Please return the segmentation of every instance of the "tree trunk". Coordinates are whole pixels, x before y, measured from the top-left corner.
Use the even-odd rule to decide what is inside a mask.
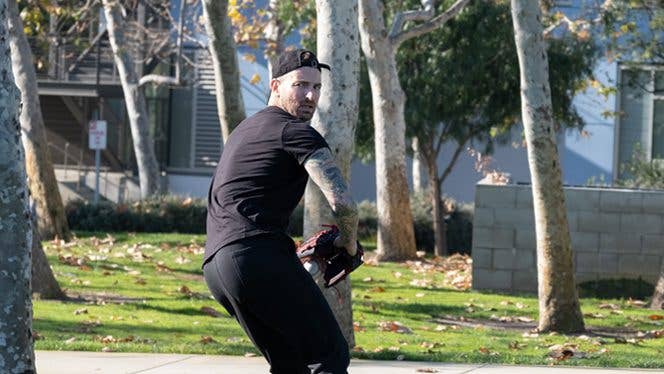
[[[569,231],[566,214],[559,158],[556,146],[548,72],[548,60],[543,37],[540,10],[537,2],[529,0],[511,0],[513,25],[521,75],[522,116],[527,144],[529,167],[532,180],[533,199],[537,245],[539,313],[539,331],[576,332],[585,330],[576,288]]]
[[[108,33],[115,62],[121,82],[134,145],[134,151],[138,167],[141,197],[146,198],[159,192],[160,186],[159,168],[154,150],[154,143],[150,133],[145,96],[138,84],[138,80],[130,52],[126,47],[127,43],[124,35],[125,25],[120,13],[120,3],[113,0],[102,0]]]
[[[423,156],[421,150],[420,140],[416,137],[411,137],[411,145],[413,153],[412,162],[412,177],[413,191],[416,193],[420,193],[424,191],[425,185],[424,176],[422,172],[422,166]]]
[[[225,143],[233,128],[245,118],[245,112],[241,89],[239,68],[230,20],[227,14],[228,0],[204,0],[203,5],[206,33],[208,37],[208,48],[212,59],[215,76],[216,97],[218,113],[221,129],[223,142]]]
[[[349,185],[351,160],[353,152],[353,141],[357,119],[359,96],[359,63],[360,53],[359,48],[357,6],[355,1],[316,0],[317,20],[317,47],[319,60],[333,66],[333,72],[322,71],[322,91],[317,110],[311,124],[326,139],[338,166]],[[350,348],[355,346],[350,283],[348,278],[335,287],[322,290],[332,309]],[[315,184],[310,181],[305,191],[304,236],[307,237],[321,229],[321,225],[334,223],[334,219],[326,199]]]
[[[278,16],[278,6],[279,0],[269,0],[266,12],[267,21],[264,30],[264,35],[266,40],[265,57],[267,62],[268,72],[268,79],[271,79],[273,70],[272,61],[275,57],[281,54],[284,50],[284,43],[283,26]]]
[[[32,235],[31,255],[32,259],[31,269],[32,285],[32,294],[38,294],[40,299],[64,299],[66,296],[60,287],[49,264],[41,243],[40,236],[37,230],[33,230]],[[36,228],[37,215],[33,210],[32,224]]]
[[[22,139],[25,152],[26,168],[31,194],[36,203],[38,220],[37,225],[40,237],[51,239],[55,236],[67,241],[72,239],[49,152],[38,94],[36,76],[34,68],[32,53],[23,30],[23,25],[18,12],[17,0],[8,0],[7,3],[12,65],[16,83],[21,92],[22,108],[20,119],[22,131]]]
[[[30,222],[29,193],[26,182],[25,163],[20,131],[19,113],[21,93],[14,82],[8,42],[10,38],[6,21],[9,17],[6,0],[0,0],[0,192],[0,296],[0,369],[1,373],[31,373],[35,372],[32,330],[32,318],[30,258],[32,231]]]
[[[650,306],[651,309],[661,310],[664,309],[664,262],[662,262],[659,279],[658,280]]]
[[[359,0],[360,30],[362,49],[366,58],[372,94],[373,108],[373,117],[375,129],[375,147],[378,223],[377,254],[379,260],[402,260],[416,257],[416,250],[412,213],[410,205],[405,163],[405,123],[404,112],[405,96],[398,79],[395,57],[396,50],[388,38],[384,23],[382,2],[375,0]]]
[[[433,212],[433,222],[434,240],[435,244],[434,249],[434,254],[441,257],[447,255],[447,244],[446,231],[444,217],[445,212],[442,202],[440,185],[438,173],[438,169],[435,152],[431,143],[426,141],[424,145],[428,148],[427,153],[428,156],[426,160],[428,177],[428,190],[430,194],[430,200],[432,204]]]

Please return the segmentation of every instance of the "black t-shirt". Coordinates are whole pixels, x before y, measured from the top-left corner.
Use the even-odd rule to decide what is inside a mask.
[[[267,233],[286,233],[290,216],[303,195],[309,175],[303,165],[307,158],[316,150],[328,146],[322,136],[307,122],[302,121],[277,107],[269,106],[243,121],[234,129],[225,145],[210,188],[208,197],[207,234],[204,263],[222,247],[240,239]]]

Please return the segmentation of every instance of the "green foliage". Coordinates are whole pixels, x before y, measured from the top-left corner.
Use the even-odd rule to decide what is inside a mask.
[[[472,231],[473,209],[472,205],[459,205],[451,198],[443,198],[443,204],[453,207],[453,211],[446,217],[447,243],[451,253],[470,253],[472,245]],[[416,245],[418,249],[430,252],[434,249],[433,210],[428,193],[416,193],[410,195],[411,208],[413,216]],[[377,232],[377,209],[375,203],[365,200],[358,204],[359,217],[358,236],[363,240],[375,239]]]
[[[629,162],[621,165],[624,178],[615,182],[619,186],[630,188],[653,189],[664,189],[664,164],[659,160],[648,160],[641,147],[637,144]]]
[[[610,57],[621,60],[628,64],[633,63],[637,64],[644,63],[664,63],[664,9],[659,1],[645,0],[615,0],[610,2],[605,11],[600,14],[603,27],[603,35],[608,44],[607,52]]]
[[[70,227],[75,230],[100,231],[164,232],[201,233],[205,233],[206,212],[207,211],[205,199],[195,199],[170,196],[157,196],[150,199],[126,204],[116,204],[109,202],[101,202],[97,205],[82,201],[73,201],[66,205],[65,210]]]
[[[518,120],[520,113],[519,69],[508,0],[470,2],[464,11],[441,28],[406,42],[399,49],[397,60],[401,83],[407,98],[406,109],[407,135],[428,139],[443,141],[454,140],[460,142],[469,139],[487,141],[489,152],[494,141],[499,140]],[[559,127],[582,127],[582,121],[571,104],[574,94],[592,74],[592,68],[597,55],[593,41],[569,35],[548,39],[549,74],[555,120]],[[361,72],[360,111],[360,122],[356,136],[358,156],[366,160],[373,152],[373,125],[370,88],[365,66]],[[391,15],[398,3],[403,8],[416,7],[416,1],[388,2],[386,7]],[[440,13],[448,4],[444,2],[437,7]]]

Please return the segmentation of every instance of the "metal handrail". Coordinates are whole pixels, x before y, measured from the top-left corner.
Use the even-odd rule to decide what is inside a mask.
[[[81,192],[81,177],[83,173],[95,171],[95,166],[83,165],[83,149],[80,149],[80,153],[78,159],[70,154],[69,150],[70,142],[65,142],[64,150],[55,143],[48,142],[49,148],[56,150],[64,155],[64,173],[66,178],[70,168],[75,169],[78,173],[78,178],[76,178],[76,191]],[[108,191],[109,186],[116,187],[118,190],[121,196],[127,196],[128,188],[127,183],[114,183],[108,176],[108,172],[112,169],[106,166],[102,166],[100,169],[100,178],[104,183],[104,192],[102,195],[106,196]],[[69,165],[68,160],[70,158],[77,162],[75,167]]]

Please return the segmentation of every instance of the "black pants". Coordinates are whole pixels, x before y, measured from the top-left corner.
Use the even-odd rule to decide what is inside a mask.
[[[278,235],[261,235],[229,244],[216,253],[204,266],[204,274],[206,282],[215,299],[235,317],[254,344],[268,361],[274,374],[326,373],[345,374],[350,361],[348,345],[323,294],[294,254],[293,242],[290,238]]]

